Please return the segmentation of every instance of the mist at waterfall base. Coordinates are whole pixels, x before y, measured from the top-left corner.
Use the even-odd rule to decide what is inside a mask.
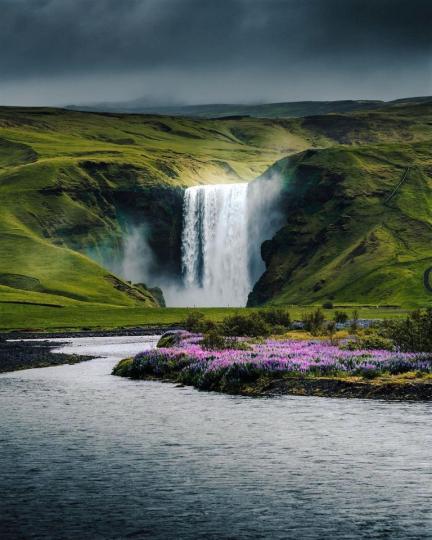
[[[249,272],[252,285],[256,283],[265,270],[265,264],[261,254],[261,247],[264,241],[271,239],[274,235],[283,225],[285,220],[282,208],[282,203],[283,181],[278,173],[274,173],[269,176],[258,179],[248,184],[247,201],[248,199],[248,242],[249,264]]]
[[[143,283],[147,284],[148,280],[154,282],[157,275],[157,262],[148,240],[149,233],[147,224],[144,222],[137,224],[129,221],[123,217],[122,222],[122,232],[121,245],[117,245],[113,248],[111,244],[104,245],[102,244],[98,245],[98,249],[89,249],[85,250],[85,254],[116,275],[124,279],[133,283]]]
[[[157,283],[162,287],[167,305],[175,307],[241,307],[246,305],[248,296],[253,286],[265,269],[264,262],[261,257],[261,244],[272,236],[283,224],[283,216],[279,209],[279,203],[282,186],[281,178],[275,175],[269,178],[263,178],[250,183],[242,183],[196,186],[186,189],[184,197],[182,243],[182,279],[180,283]]]
[[[152,272],[155,263],[153,253],[147,242],[147,230],[145,224],[130,227],[125,237],[123,247],[123,257],[119,274],[126,279],[135,283],[140,283],[148,279]]]

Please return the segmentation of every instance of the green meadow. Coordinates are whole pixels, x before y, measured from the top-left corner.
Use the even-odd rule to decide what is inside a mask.
[[[228,315],[240,312],[252,312],[257,308],[159,308],[127,307],[104,305],[87,304],[71,305],[60,307],[31,304],[6,303],[2,302],[0,306],[0,331],[6,332],[14,330],[29,331],[105,330],[146,326],[153,326],[176,325],[182,322],[190,311],[198,311],[204,313],[208,319],[218,322]],[[350,318],[355,309],[360,318],[377,319],[390,319],[407,317],[408,310],[394,308],[349,306],[335,308],[339,311],[345,311]],[[300,320],[304,314],[315,310],[317,306],[288,306],[288,310],[293,320]],[[327,319],[333,319],[335,309],[322,310]]]

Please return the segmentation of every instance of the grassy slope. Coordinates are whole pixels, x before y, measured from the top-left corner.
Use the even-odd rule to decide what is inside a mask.
[[[431,304],[432,297],[423,285],[423,275],[426,269],[432,266],[432,199],[431,106],[399,107],[386,112],[388,122],[386,128],[377,129],[377,118],[381,113],[361,113],[351,125],[350,140],[361,138],[365,120],[373,130],[367,144],[344,146],[306,152],[290,160],[283,160],[272,169],[282,175],[287,185],[287,224],[264,248],[268,269],[256,286],[250,300],[252,305],[268,302],[274,304],[319,302],[328,299],[338,302],[356,302],[360,297],[365,303],[419,306]],[[315,127],[325,138],[342,126],[328,122]],[[410,167],[406,180],[389,203],[384,202],[399,181],[407,167]]]
[[[98,246],[106,240],[108,232],[114,239],[121,234],[115,210],[104,193],[115,190],[135,192],[161,186],[182,187],[199,182],[203,183],[250,180],[281,156],[306,148],[309,144],[303,136],[294,133],[274,122],[253,120],[208,122],[150,116],[89,114],[54,109],[0,108],[0,283],[9,288],[0,290],[0,300],[32,301],[34,293],[50,295],[46,301],[68,306],[70,300],[104,304],[132,306],[138,305],[155,306],[154,299],[112,276],[104,269],[85,256],[69,248],[76,245]]]

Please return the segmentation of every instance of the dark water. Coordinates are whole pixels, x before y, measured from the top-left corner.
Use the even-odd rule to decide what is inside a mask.
[[[0,376],[0,538],[101,539],[144,538],[169,539],[244,539],[248,538],[291,539],[432,539],[432,437],[430,404],[291,397],[272,399],[252,399],[200,392],[168,384],[136,382],[109,376],[116,359],[153,344],[152,338],[122,337],[74,341],[83,352],[94,352],[89,345],[113,357],[70,366],[30,370]]]

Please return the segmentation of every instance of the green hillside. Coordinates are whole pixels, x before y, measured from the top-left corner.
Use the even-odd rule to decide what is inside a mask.
[[[89,258],[102,261],[107,254],[114,256],[120,252],[125,226],[138,216],[150,222],[149,242],[168,271],[177,272],[179,261],[179,238],[181,224],[182,188],[195,183],[229,182],[252,179],[281,157],[310,146],[304,136],[294,133],[277,123],[246,120],[239,122],[208,122],[150,116],[87,114],[56,109],[0,108],[0,297],[2,301],[33,302],[67,305],[78,302],[133,306],[138,305],[153,306],[157,303],[147,289],[134,287],[115,276]]]
[[[261,249],[268,269],[256,285],[249,299],[249,305],[272,304],[321,303],[328,300],[338,303],[414,306],[432,305],[432,294],[424,287],[424,273],[432,264],[432,164],[431,141],[342,147],[307,151],[291,159],[284,159],[274,166],[270,172],[280,174],[285,182],[285,202],[286,224],[271,241],[267,241]],[[425,118],[431,118],[429,109]]]
[[[427,236],[430,231],[430,160],[431,118],[430,105],[407,102],[389,105],[377,110],[289,119],[230,118],[213,120],[135,115],[85,113],[56,109],[24,108],[0,108],[0,302],[72,307],[97,306],[152,307],[158,302],[149,290],[126,282],[102,266],[107,256],[114,258],[119,255],[126,229],[143,219],[148,223],[147,240],[155,255],[155,264],[166,274],[179,272],[183,188],[191,185],[252,180],[272,166],[285,177],[288,194],[286,201],[287,225],[264,250],[269,268],[252,294],[251,303],[276,302],[307,302],[329,297],[357,302],[424,303],[427,297],[417,281],[428,255]],[[381,203],[407,166],[411,167],[408,179],[387,208]],[[356,265],[342,259],[358,247],[362,250],[365,240],[367,255],[355,256]],[[379,247],[369,250],[369,242]],[[355,266],[355,279],[350,281]]]

